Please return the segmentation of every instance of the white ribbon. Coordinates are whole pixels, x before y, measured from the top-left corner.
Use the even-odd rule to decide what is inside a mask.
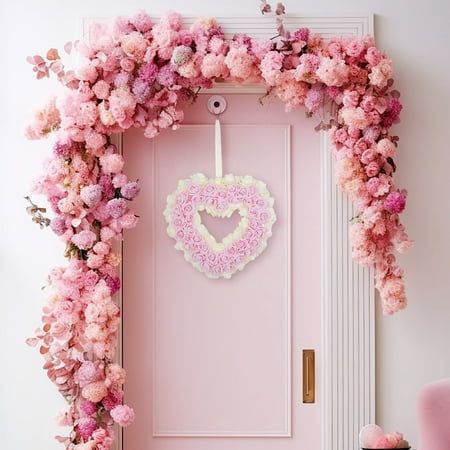
[[[218,177],[222,177],[222,152],[221,133],[221,129],[220,122],[217,118],[215,121],[215,176]]]

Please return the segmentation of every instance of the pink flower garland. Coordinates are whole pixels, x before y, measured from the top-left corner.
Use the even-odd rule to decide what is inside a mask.
[[[146,13],[141,12],[130,18],[119,17],[113,24],[93,24],[90,45],[78,41],[65,45],[67,54],[75,49],[85,60],[76,70],[65,70],[57,49],[51,49],[45,57],[28,57],[39,80],[53,72],[67,89],[65,94],[46,105],[25,132],[30,139],[42,138],[55,131],[56,136],[52,156],[46,161],[44,173],[35,183],[35,192],[46,196],[54,213],[50,226],[66,245],[67,267],[53,269],[48,280],[55,290],[43,312],[43,325],[28,343],[40,346],[48,375],[69,402],[69,411],[60,416],[60,423],[72,426],[71,435],[57,438],[69,449],[110,449],[113,442],[113,424],[129,425],[134,415],[131,409],[122,404],[124,371],[114,362],[120,312],[112,296],[121,286],[116,269],[120,261],[113,249],[113,241],[122,238],[123,229],[133,228],[138,222],[128,203],[139,193],[139,187],[122,173],[124,162],[111,141],[111,135],[134,126],[143,128],[145,136],[152,138],[165,128],[177,129],[183,118],[180,101],[195,98],[198,89],[211,87],[214,81],[259,82],[267,86],[268,92],[285,102],[287,110],[304,104],[309,117],[331,105],[332,115],[327,123],[321,122],[317,129],[330,129],[336,160],[336,179],[340,188],[347,193],[360,210],[351,227],[353,257],[362,264],[373,266],[384,313],[391,314],[407,306],[402,271],[396,264],[394,252],[407,250],[412,245],[398,217],[405,207],[406,191],[396,188],[393,181],[394,161],[398,138],[389,134],[390,127],[399,121],[401,106],[398,92],[392,89],[392,62],[375,47],[372,37],[334,39],[327,42],[303,28],[278,40],[255,40],[245,35],[237,35],[229,42],[214,19],[200,19],[188,29],[183,28],[180,15],[170,12],[155,25]]]

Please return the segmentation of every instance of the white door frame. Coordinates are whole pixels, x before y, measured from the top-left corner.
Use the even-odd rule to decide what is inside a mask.
[[[321,132],[321,241],[321,266],[322,356],[318,366],[321,382],[320,396],[322,416],[321,431],[322,450],[355,450],[359,448],[357,437],[360,428],[365,424],[375,422],[375,326],[373,273],[352,261],[348,237],[349,222],[354,215],[353,206],[346,196],[336,187],[333,177],[333,160],[328,134]],[[291,15],[286,16],[285,23],[288,29],[307,27],[327,38],[335,36],[356,36],[373,35],[373,14],[365,15],[309,15],[305,16]],[[217,19],[229,37],[236,33],[247,33],[254,37],[272,37],[275,29],[273,16],[218,16]],[[225,83],[202,92],[207,93],[249,93],[264,92],[260,85],[239,85]],[[88,39],[88,27],[90,23],[104,19],[85,17],[83,21],[83,35]],[[117,359],[123,361],[122,330],[121,326]],[[121,429],[118,434],[118,450],[124,450],[122,436]],[[122,136],[114,137],[118,148],[122,152]],[[121,289],[117,295],[119,305],[123,306],[123,297]],[[195,17],[184,17],[187,26],[195,21]]]

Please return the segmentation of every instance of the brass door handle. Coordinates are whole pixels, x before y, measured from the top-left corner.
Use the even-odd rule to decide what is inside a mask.
[[[303,403],[315,403],[315,351],[311,349],[306,349],[308,350],[303,350]]]

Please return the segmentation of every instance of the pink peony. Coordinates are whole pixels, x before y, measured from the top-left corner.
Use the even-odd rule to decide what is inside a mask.
[[[385,174],[381,173],[378,177],[374,177],[369,179],[369,180],[366,184],[367,189],[370,194],[375,197],[380,197],[384,195],[389,191],[391,184],[391,178]]]
[[[321,59],[321,60],[318,68],[316,74],[320,80],[328,86],[335,86],[339,87],[348,81],[349,72],[349,68],[346,64],[344,60],[339,58],[333,58],[325,57]]]
[[[365,128],[369,125],[369,121],[366,114],[362,108],[360,107],[355,108],[351,107],[343,107],[340,112],[340,114],[346,125],[361,130]]]
[[[386,158],[393,158],[395,155],[395,146],[391,140],[387,138],[382,138],[377,144],[376,149],[380,154]]]
[[[114,408],[110,411],[111,416],[116,423],[123,427],[129,426],[133,421],[135,415],[133,409],[126,405],[119,405]]]
[[[376,66],[372,67],[371,71],[369,74],[369,79],[371,84],[379,88],[384,88],[387,84],[388,80],[392,78],[393,72],[391,61],[387,59],[382,59]]]
[[[203,59],[201,65],[201,71],[202,75],[208,78],[226,78],[229,74],[229,70],[225,63],[225,56],[222,54],[207,54]]]
[[[376,66],[381,60],[383,56],[381,52],[375,47],[374,48],[373,46],[368,48],[366,53],[365,58],[371,66]]]
[[[148,42],[141,33],[137,32],[133,32],[121,38],[121,45],[122,49],[126,55],[138,62],[142,62],[148,45]]]

